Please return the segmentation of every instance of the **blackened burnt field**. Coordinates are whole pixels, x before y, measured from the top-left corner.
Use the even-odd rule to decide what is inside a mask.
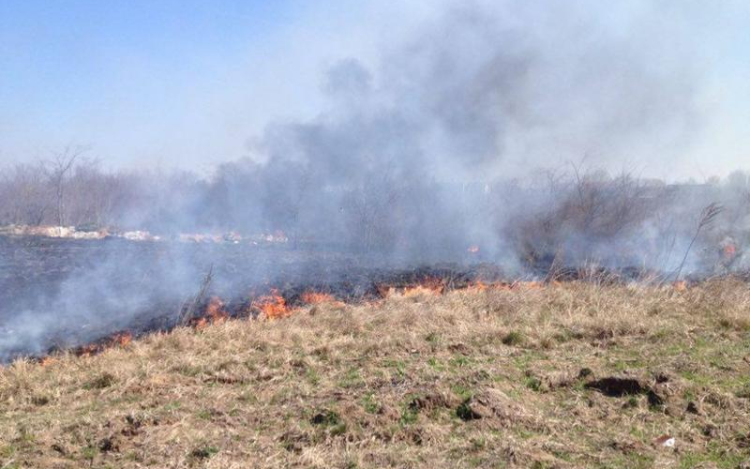
[[[311,291],[326,293],[346,301],[355,302],[377,298],[385,288],[410,286],[437,279],[447,288],[461,288],[476,280],[495,281],[506,277],[498,267],[481,261],[481,253],[468,253],[459,263],[418,263],[375,255],[348,252],[328,247],[292,246],[288,244],[135,242],[116,239],[80,240],[33,237],[0,237],[0,362],[22,356],[40,356],[54,350],[75,347],[105,338],[122,330],[134,335],[173,328],[194,304],[198,315],[211,298],[221,298],[230,314],[253,314],[250,306],[254,299],[276,290],[290,306],[300,302],[301,294]]]

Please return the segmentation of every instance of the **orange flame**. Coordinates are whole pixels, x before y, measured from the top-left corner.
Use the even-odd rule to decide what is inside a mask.
[[[209,322],[207,318],[203,317],[193,323],[193,327],[197,330],[202,330],[208,326]]]
[[[267,319],[275,319],[285,317],[291,314],[291,312],[287,306],[284,298],[279,294],[277,290],[272,290],[269,295],[262,296],[252,302],[252,307],[258,309]]]
[[[123,333],[118,333],[112,336],[110,340],[110,346],[118,346],[123,347],[128,345],[132,342],[133,338],[131,333],[127,332],[121,332]]]
[[[207,307],[204,315],[198,319],[192,322],[194,328],[198,330],[202,330],[210,324],[220,324],[224,322],[228,319],[229,315],[224,307],[225,305],[221,299],[217,297],[212,297]]]
[[[206,315],[212,323],[222,323],[226,321],[229,315],[224,308],[224,303],[221,299],[217,297],[213,297],[210,301],[206,311]]]
[[[491,287],[489,286],[491,285],[486,284],[480,280],[479,280],[474,283],[469,285],[467,288],[468,291],[475,292],[481,292],[486,290]]]
[[[410,297],[424,295],[439,295],[443,293],[445,289],[445,284],[443,280],[438,278],[426,278],[417,284],[400,289],[395,287],[390,287],[386,290],[379,288],[381,294],[385,293],[383,296],[389,297],[400,293],[403,297]]]
[[[97,353],[102,351],[103,349],[102,347],[95,344],[90,344],[80,348],[75,354],[82,357],[89,357]]]
[[[419,285],[414,287],[408,287],[404,289],[402,295],[405,297],[411,297],[423,295],[436,295],[434,296],[440,295],[441,291],[426,287],[427,286]]]
[[[108,349],[116,347],[124,347],[128,345],[132,342],[133,338],[132,333],[126,331],[115,333],[103,340],[93,343],[78,347],[75,351],[75,355],[82,357],[89,357],[103,352]],[[45,365],[50,363],[53,358],[45,357],[41,363]]]
[[[324,303],[333,303],[337,301],[332,295],[325,293],[311,291],[307,291],[301,295],[302,301],[308,304],[314,305]]]

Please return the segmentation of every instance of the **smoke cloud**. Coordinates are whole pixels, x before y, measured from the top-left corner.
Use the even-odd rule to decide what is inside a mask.
[[[621,8],[616,22],[595,2],[551,3],[543,7],[504,1],[491,6],[478,3],[447,7],[437,20],[421,27],[402,44],[387,48],[371,67],[354,57],[332,64],[321,84],[327,98],[325,110],[313,119],[272,124],[252,145],[251,159],[221,165],[213,182],[221,188],[232,223],[311,233],[322,226],[355,243],[376,232],[377,242],[414,255],[418,250],[437,251],[449,244],[476,242],[498,245],[497,228],[487,221],[503,214],[475,216],[470,221],[465,215],[478,210],[475,198],[457,197],[458,188],[518,176],[540,167],[559,167],[593,154],[597,167],[621,166],[630,154],[647,152],[668,159],[687,148],[700,127],[700,110],[696,100],[702,77],[684,50],[687,45],[684,36],[671,37],[651,16],[665,17],[666,11],[645,7],[631,11]],[[484,239],[469,240],[466,233],[483,234]]]

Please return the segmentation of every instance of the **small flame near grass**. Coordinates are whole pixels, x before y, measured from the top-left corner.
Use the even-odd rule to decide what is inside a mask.
[[[488,284],[483,282],[480,280],[477,281],[469,285],[466,289],[469,292],[482,292],[487,290],[491,288],[495,288],[497,286],[493,284]]]
[[[287,307],[285,299],[279,294],[278,290],[273,289],[269,295],[262,296],[253,301],[251,307],[256,309],[268,319],[276,319],[285,317],[291,315],[291,310]]]
[[[393,287],[395,286],[380,287],[379,290],[382,296],[387,298],[394,296],[410,297],[421,296],[437,296],[443,294],[446,289],[445,281],[438,278],[426,278],[416,284],[403,287]]]
[[[195,329],[202,330],[210,324],[220,324],[224,322],[228,319],[229,315],[226,310],[224,302],[219,297],[213,297],[209,302],[204,316],[198,319],[194,324]]]
[[[80,357],[89,357],[103,352],[108,349],[118,347],[126,347],[132,342],[133,338],[132,333],[125,331],[113,334],[104,340],[80,347],[75,352],[75,354]]]
[[[111,339],[110,346],[117,346],[124,347],[128,345],[132,342],[133,338],[132,334],[128,332],[124,332],[113,335]]]
[[[680,291],[678,292],[686,291],[688,287],[688,285],[686,281],[678,281],[673,284],[674,291]]]
[[[335,297],[330,294],[320,292],[308,291],[301,294],[301,300],[305,303],[311,305],[315,305],[325,303],[340,303]]]

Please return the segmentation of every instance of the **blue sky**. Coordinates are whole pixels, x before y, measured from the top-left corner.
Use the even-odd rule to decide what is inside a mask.
[[[227,0],[216,2],[189,0],[129,1],[59,0],[0,0],[0,153],[6,159],[32,159],[68,142],[87,143],[106,161],[117,164],[153,162],[179,165],[181,158],[188,166],[241,156],[246,139],[267,117],[261,108],[284,110],[294,90],[286,89],[293,84],[312,86],[317,72],[308,60],[301,58],[301,45],[294,39],[310,20],[323,29],[340,21],[335,10],[324,5],[312,12],[304,2],[248,0]],[[291,74],[283,54],[298,65],[299,74]],[[327,40],[325,31],[309,32],[320,42]],[[270,88],[277,87],[279,98],[274,105],[269,94],[278,94]],[[359,8],[351,8],[346,12],[349,18]],[[325,13],[328,17],[322,22],[315,18]],[[309,56],[323,59],[312,50]],[[203,128],[207,135],[194,135]],[[294,110],[306,107],[295,103]],[[323,52],[325,44],[316,45]]]
[[[0,0],[0,162],[32,160],[68,143],[90,144],[93,154],[110,166],[165,165],[208,171],[215,163],[247,155],[248,142],[270,121],[315,115],[323,105],[319,87],[324,69],[341,58],[354,56],[366,63],[376,63],[381,51],[397,44],[440,12],[444,1],[408,0],[317,1],[289,0]],[[707,126],[707,136],[697,143],[685,163],[685,174],[699,176],[726,172],[736,167],[750,169],[749,137],[750,117],[750,1],[732,0],[720,2],[664,0],[678,16],[685,15],[683,34],[697,36],[710,78],[701,92],[718,117]],[[622,12],[655,2],[632,0],[604,12]],[[628,22],[613,18],[612,24],[626,29]],[[657,21],[671,21],[671,15]]]
[[[146,1],[114,1],[1,0],[0,8],[0,133],[6,142],[3,152],[14,158],[30,158],[70,141],[88,143],[112,162],[122,163],[153,158],[160,152],[169,151],[169,144],[149,136],[153,132],[165,132],[168,139],[178,139],[181,127],[188,124],[181,115],[195,112],[191,95],[222,88],[222,81],[256,50],[263,50],[275,34],[294,21],[287,1],[235,1],[213,2],[174,0]],[[142,147],[132,140],[140,138],[144,141]],[[148,145],[160,147],[147,152]]]
[[[262,45],[264,37],[290,20],[286,1],[252,1],[218,2],[171,0],[147,1],[113,1],[3,0],[0,4],[0,63],[4,71],[2,82],[3,98],[35,107],[48,108],[80,105],[89,101],[93,95],[106,91],[107,83],[121,73],[123,62],[132,61],[177,75],[183,72],[192,73],[206,57],[230,57],[238,55],[249,44]]]

